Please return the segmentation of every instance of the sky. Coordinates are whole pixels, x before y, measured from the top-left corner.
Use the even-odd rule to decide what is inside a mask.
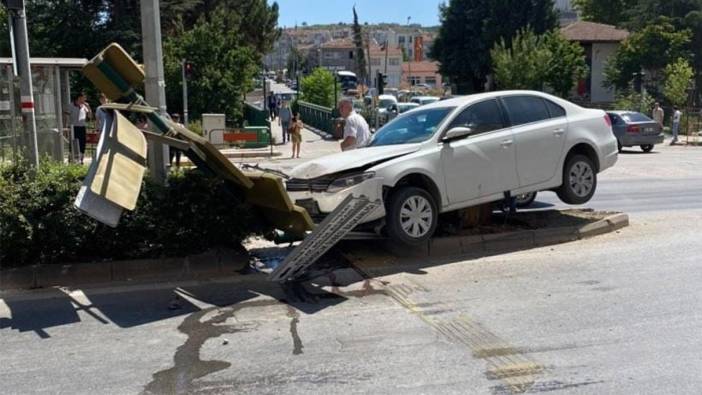
[[[446,0],[299,0],[276,0],[280,7],[279,27],[293,27],[307,21],[308,25],[336,23],[342,22],[349,23],[353,22],[352,8],[355,3],[360,23],[377,23],[381,22],[407,24],[407,18],[411,16],[411,23],[418,23],[424,26],[435,26],[439,24],[438,5]],[[271,4],[274,0],[268,0]]]

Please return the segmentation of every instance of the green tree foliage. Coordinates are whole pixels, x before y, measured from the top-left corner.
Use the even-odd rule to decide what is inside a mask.
[[[181,60],[186,59],[193,64],[193,77],[188,81],[189,95],[189,111],[195,119],[205,112],[224,113],[228,119],[241,120],[243,113],[243,96],[252,86],[252,80],[258,71],[256,49],[251,47],[237,30],[229,28],[236,23],[224,9],[211,11],[209,18],[202,17],[191,30],[185,31],[167,39],[164,44],[164,68],[166,74],[169,112],[178,112],[182,109],[181,96]]]
[[[354,4],[353,11],[353,40],[355,48],[355,58],[356,72],[358,77],[360,81],[365,81],[367,77],[366,62],[364,48],[364,44],[362,28],[358,21],[358,17]]]
[[[512,40],[512,47],[508,46],[505,40],[501,40],[491,51],[495,79],[499,87],[503,89],[532,89],[541,90],[547,87],[560,96],[566,97],[577,82],[587,74],[587,67],[583,48],[578,44],[567,41],[557,30],[539,36],[528,29],[519,32]]]
[[[536,34],[542,34],[555,28],[557,24],[557,17],[552,0],[452,0],[447,4],[441,4],[440,9],[441,26],[429,57],[440,62],[440,72],[449,78],[452,83],[456,84],[459,92],[475,92],[483,90],[487,76],[491,71],[490,51],[498,41],[504,40],[507,46],[511,46],[511,40],[519,30],[530,26]]]
[[[334,75],[329,71],[323,68],[317,68],[308,76],[301,81],[302,91],[302,100],[311,103],[326,107],[334,107],[334,94],[336,81]],[[336,92],[341,92],[340,86],[337,86]]]
[[[614,107],[619,110],[623,110],[639,112],[646,114],[649,113],[655,101],[653,97],[645,91],[643,93],[635,91],[631,85],[629,88],[618,92],[615,102]]]
[[[656,23],[649,25],[642,30],[633,34],[625,41],[608,63],[605,70],[605,85],[625,89],[631,81],[634,74],[643,69],[651,73],[650,78],[654,83],[660,80],[660,72],[670,63],[679,58],[689,59],[690,55],[688,49],[692,34],[688,29],[677,31],[667,18],[661,16]]]
[[[584,20],[613,25],[620,25],[626,21],[627,12],[631,7],[637,3],[637,0],[574,0],[574,5],[580,13]]]
[[[686,104],[688,97],[688,88],[690,88],[694,72],[692,68],[686,60],[681,58],[667,66],[665,70],[666,79],[663,90],[665,96],[670,103],[677,106],[682,107]]]

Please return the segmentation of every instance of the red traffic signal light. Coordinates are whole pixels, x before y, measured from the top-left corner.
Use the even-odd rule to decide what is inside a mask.
[[[184,66],[184,73],[186,77],[186,78],[190,79],[192,76],[194,72],[194,67],[192,63],[190,62],[185,62],[183,68]]]

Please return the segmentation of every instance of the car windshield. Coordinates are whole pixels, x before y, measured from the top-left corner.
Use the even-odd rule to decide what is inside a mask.
[[[621,114],[621,116],[625,121],[629,123],[634,122],[650,122],[653,120],[643,114],[639,113],[624,113],[626,114]]]
[[[380,146],[417,143],[425,141],[432,137],[441,123],[456,107],[443,107],[412,112],[401,116],[392,121],[383,127],[374,134],[370,146]]]
[[[395,102],[395,101],[391,99],[381,99],[379,102],[379,107],[382,108],[387,108],[396,103]]]

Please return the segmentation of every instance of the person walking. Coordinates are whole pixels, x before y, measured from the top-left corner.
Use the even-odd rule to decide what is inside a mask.
[[[341,143],[341,150],[344,151],[355,149],[363,147],[369,143],[371,135],[369,126],[365,119],[359,114],[354,111],[352,101],[348,99],[342,99],[339,103],[338,107],[340,114],[345,120],[345,124],[343,134],[343,140]]]
[[[653,109],[652,116],[653,120],[657,122],[661,128],[661,130],[663,130],[664,124],[664,114],[665,116],[664,110],[663,110],[658,102],[656,102]]]
[[[278,123],[282,129],[282,141],[284,145],[288,141],[289,131],[291,125],[291,121],[293,117],[292,112],[287,101],[283,101],[279,114],[279,119]]]
[[[678,138],[681,118],[682,118],[682,113],[678,108],[676,105],[673,109],[672,132],[673,138],[670,144],[673,145],[677,143],[678,142]]]
[[[303,128],[303,123],[298,112],[293,117],[291,121],[290,130],[290,139],[292,143],[292,154],[291,158],[300,158],[300,153],[301,143],[302,139],[301,132]]]
[[[180,167],[182,152],[181,150],[171,146],[169,146],[169,165],[172,166],[175,157],[176,167]],[[179,126],[184,128],[184,125],[180,121],[180,115],[176,113],[177,114],[172,114],[171,119],[175,123]]]
[[[274,94],[273,95],[272,91],[268,97],[267,102],[271,121],[275,120],[276,119],[277,109],[277,100]]]
[[[79,159],[80,163],[84,165],[84,157],[86,145],[86,121],[91,113],[90,107],[86,101],[85,93],[81,92],[75,96],[73,101],[70,106],[70,122],[72,130],[72,142],[78,139]]]

